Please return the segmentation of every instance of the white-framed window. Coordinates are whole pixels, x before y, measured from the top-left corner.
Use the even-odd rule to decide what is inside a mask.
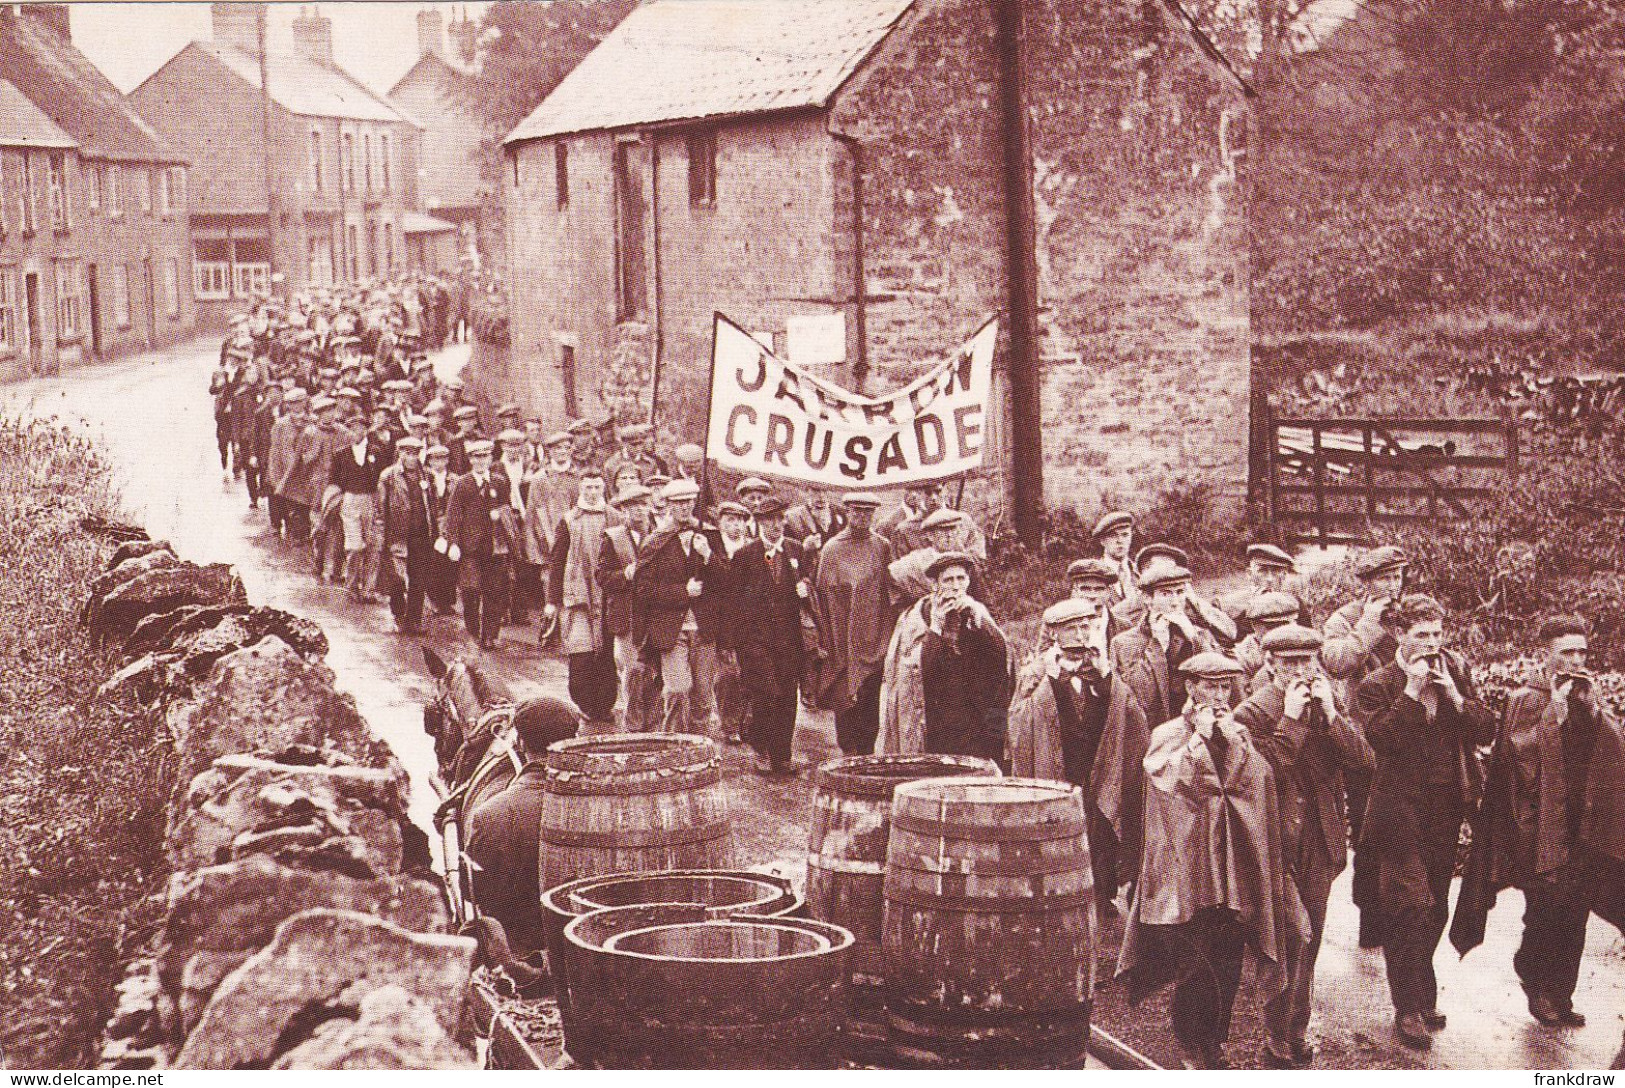
[[[390,135],[386,133],[380,136],[380,157],[382,189],[387,193],[391,190],[392,182],[392,161],[393,146]]]
[[[22,350],[25,346],[23,339],[24,334],[19,318],[17,279],[17,269],[8,266],[0,269],[0,352],[14,353]]]
[[[122,168],[117,164],[109,164],[106,169],[105,203],[110,215],[115,218],[121,217],[123,213],[122,194]]]
[[[151,174],[146,168],[132,168],[132,172],[139,210],[145,214],[150,214],[153,209]]]
[[[161,215],[166,217],[172,214],[173,209],[170,172],[166,169],[157,170],[158,208]]]
[[[55,265],[58,341],[71,341],[81,339],[84,333],[85,305],[85,287],[82,263],[76,260],[60,260]]]
[[[187,209],[187,172],[185,166],[174,166],[169,168],[171,180],[171,191],[174,208],[178,211],[184,213]]]
[[[346,132],[340,135],[341,163],[341,174],[342,190],[347,193],[355,191],[355,157],[354,134]]]
[[[178,318],[180,310],[179,285],[179,258],[171,257],[164,261],[162,283],[166,315],[171,319]]]
[[[21,194],[22,230],[25,235],[34,233],[38,228],[39,222],[37,193],[38,189],[34,157],[25,152],[20,157],[22,190]]]
[[[239,297],[247,297],[267,291],[269,286],[270,266],[268,262],[239,262],[233,265],[235,294]]]
[[[129,267],[121,263],[111,266],[113,314],[116,326],[120,328],[128,328],[131,323],[130,286]]]
[[[87,191],[87,203],[89,211],[93,214],[99,212],[102,204],[104,180],[104,169],[100,163],[82,162],[81,167]]]
[[[46,162],[48,203],[51,226],[54,231],[63,232],[69,228],[68,211],[68,187],[65,155],[59,152],[50,154]]]
[[[219,300],[231,297],[231,268],[229,243],[224,239],[196,239],[193,244],[194,294],[196,298],[206,300]]]
[[[376,188],[375,173],[374,144],[372,133],[363,133],[362,139],[363,155],[364,187],[369,192]]]
[[[320,129],[312,129],[310,133],[309,160],[313,191],[319,193],[323,190],[324,186],[322,135]]]

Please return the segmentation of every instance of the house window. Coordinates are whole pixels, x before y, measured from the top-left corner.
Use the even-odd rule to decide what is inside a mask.
[[[114,163],[107,166],[105,198],[105,203],[110,215],[116,218],[122,215],[122,168]]]
[[[165,309],[166,315],[171,319],[178,318],[180,309],[179,290],[179,265],[178,258],[170,257],[165,262],[163,266],[163,286]]]
[[[644,314],[647,308],[647,280],[646,195],[644,187],[646,152],[640,144],[628,141],[616,144],[613,157],[616,221],[615,252],[618,311],[618,320],[632,320]]]
[[[366,263],[368,274],[376,276],[380,272],[379,263],[380,250],[378,232],[378,222],[369,220],[367,231],[367,258]]]
[[[15,267],[0,268],[0,352],[17,352],[23,347],[17,302],[17,275]]]
[[[354,138],[352,133],[342,133],[341,138],[341,166],[342,188],[344,192],[351,192],[355,191],[354,166]]]
[[[224,299],[230,297],[231,281],[231,270],[229,246],[225,239],[197,239],[193,246],[194,295],[199,299],[212,300]]]
[[[23,153],[19,158],[21,184],[20,203],[22,232],[26,235],[32,234],[38,229],[38,212],[36,194],[36,172],[34,168],[33,157]]]
[[[688,134],[687,143],[690,206],[698,207],[714,207],[716,202],[716,159],[717,149],[715,131],[706,131]]]
[[[72,260],[57,261],[56,267],[57,323],[59,341],[73,341],[81,338],[83,334],[85,310],[83,269],[80,262]]]
[[[87,203],[89,211],[94,214],[100,210],[102,199],[103,177],[103,170],[99,164],[89,163],[82,163],[82,171],[85,178],[87,193]]]
[[[268,290],[270,275],[270,247],[266,238],[233,238],[232,243],[232,291],[238,297],[248,297]]]
[[[47,160],[47,180],[48,202],[51,225],[54,231],[62,232],[68,230],[67,185],[65,156],[60,153],[52,153]]]
[[[353,281],[358,280],[361,274],[360,251],[360,233],[358,224],[350,223],[347,228],[347,254],[349,266],[349,278]]]
[[[128,267],[123,264],[116,264],[111,267],[112,283],[112,305],[115,322],[119,328],[128,328],[131,322],[131,316]]]
[[[391,171],[392,144],[389,134],[382,134],[380,138],[380,161],[382,189],[385,193],[390,191],[392,182]]]
[[[569,186],[569,163],[568,144],[561,140],[554,144],[556,200],[557,207],[562,209],[568,206],[570,197]]]
[[[363,150],[364,184],[367,191],[372,191],[375,187],[375,166],[373,141],[371,133],[363,133]]]
[[[313,130],[310,134],[310,141],[309,156],[313,191],[320,193],[324,188],[322,144],[322,139],[320,130]]]
[[[171,190],[173,203],[176,210],[184,214],[187,209],[187,176],[185,167],[176,166],[169,168],[171,180]]]
[[[171,189],[171,173],[166,169],[160,169],[157,173],[158,203],[160,214],[167,217],[173,213],[173,201]]]
[[[139,210],[144,214],[149,214],[153,211],[151,175],[147,169],[141,168],[132,168],[131,172]]]

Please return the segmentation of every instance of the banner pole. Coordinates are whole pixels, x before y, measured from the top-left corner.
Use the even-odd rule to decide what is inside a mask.
[[[718,310],[713,313],[713,333],[705,403],[704,424],[704,452],[701,465],[701,503],[709,504],[709,476],[711,457],[710,439],[711,435],[711,418],[714,401],[716,364],[718,336],[722,321],[728,320]]]

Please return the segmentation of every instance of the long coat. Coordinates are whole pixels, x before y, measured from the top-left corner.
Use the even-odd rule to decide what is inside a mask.
[[[734,599],[718,611],[719,629],[731,631],[731,643],[736,650],[754,649],[766,652],[776,657],[789,657],[799,668],[803,653],[802,634],[803,603],[796,586],[806,576],[804,552],[798,542],[784,539],[779,557],[782,572],[780,580],[775,581],[767,563],[765,545],[757,538],[734,555]]]
[[[1115,672],[1111,677],[1109,703],[1102,731],[1085,784],[1085,800],[1093,816],[1112,830],[1118,862],[1117,881],[1119,887],[1137,877],[1142,834],[1143,766],[1149,743],[1149,729],[1143,708],[1127,683]],[[1010,710],[1007,747],[1010,772],[1013,776],[1067,781],[1060,716],[1055,692],[1041,655],[1030,660],[1017,680],[1015,697]]]
[[[887,570],[893,558],[889,542],[873,533],[858,538],[845,528],[820,553],[814,591],[820,651],[824,659],[818,703],[824,708],[841,713],[855,705],[859,689],[882,672],[895,618],[887,593]]]
[[[1308,939],[1308,919],[1281,862],[1277,795],[1272,768],[1241,727],[1220,727],[1227,743],[1222,763],[1217,763],[1210,748],[1182,715],[1153,730],[1144,763],[1144,848],[1136,890],[1119,959],[1118,975],[1128,975],[1130,998],[1136,1001],[1172,980],[1176,964],[1161,927],[1182,925],[1210,907],[1234,910],[1261,962],[1257,980],[1266,1000],[1283,992],[1288,981],[1285,966],[1293,949]]]
[[[612,637],[627,638],[632,635],[633,593],[633,580],[626,578],[626,568],[635,562],[641,537],[628,525],[614,525],[606,528],[596,567],[596,576],[603,593],[603,617],[605,628]]]
[[[602,649],[606,632],[603,589],[599,577],[599,565],[605,546],[604,534],[610,526],[620,524],[619,513],[609,509],[587,510],[577,506],[567,511],[556,529],[554,547],[549,566],[549,599],[557,607],[561,648],[567,654],[592,653]]]
[[[634,582],[633,640],[639,645],[658,653],[668,652],[677,646],[686,615],[694,608],[694,599],[687,593],[690,580],[704,578],[706,564],[692,544],[686,550],[682,541],[683,532],[669,527],[655,530],[640,544]]]
[[[925,598],[908,608],[897,622],[884,664],[880,708],[880,729],[875,750],[877,754],[914,754],[925,753],[969,755],[996,760],[1002,759],[1009,701],[1009,654],[1005,638],[985,606],[973,598],[966,598],[966,606],[977,622],[959,631],[950,670],[957,674],[957,683],[941,675],[942,667],[932,667],[932,645],[943,640],[930,626],[931,599]]]

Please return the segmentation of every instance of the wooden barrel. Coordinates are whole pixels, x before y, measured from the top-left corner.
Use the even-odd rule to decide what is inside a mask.
[[[1081,790],[1065,783],[1030,779],[950,778],[905,783],[895,789],[885,878],[882,935],[892,1051],[900,1065],[957,1068],[1062,1068],[1082,1065],[1088,1040],[1094,971],[1092,877]]]
[[[541,888],[552,888],[586,876],[685,869],[720,869],[729,866],[729,814],[719,750],[709,738],[685,734],[624,734],[563,740],[549,747],[546,760],[545,789],[539,836]]]
[[[925,754],[846,757],[823,764],[816,773],[810,824],[806,892],[808,916],[850,928],[856,939],[851,957],[852,973],[847,993],[848,1008],[841,1030],[841,1043],[849,1059],[867,1063],[883,1059],[887,1045],[883,960],[881,952],[882,895],[893,792],[898,784],[919,779],[966,775],[998,776],[998,766],[991,761],[970,757]]]
[[[592,1065],[608,1069],[715,1069],[826,1068],[833,1066],[838,1010],[854,936],[842,927],[802,918],[714,917],[698,904],[652,904],[612,908],[581,915],[566,926],[566,959],[578,1029],[593,1038]]]
[[[631,873],[586,877],[547,890],[542,897],[548,963],[560,1011],[566,1049],[579,1064],[591,1064],[592,1037],[576,1028],[566,964],[564,928],[574,918],[591,911],[614,907],[667,902],[697,904],[709,918],[739,914],[772,917],[794,914],[803,904],[787,879],[745,871],[691,870],[662,873]]]

